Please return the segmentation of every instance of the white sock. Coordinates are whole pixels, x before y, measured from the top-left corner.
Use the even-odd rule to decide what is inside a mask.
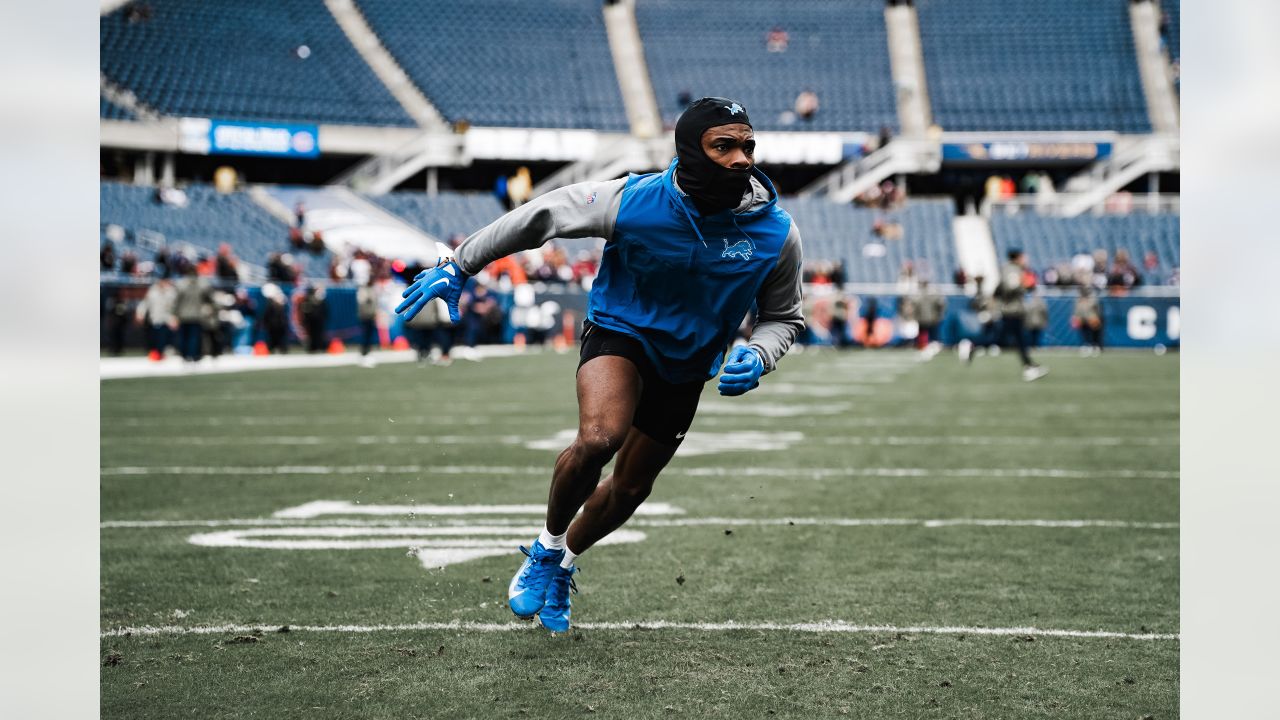
[[[560,567],[567,569],[573,566],[575,560],[578,555],[569,549],[566,544],[564,548],[564,556],[560,563]]]
[[[544,524],[538,539],[542,546],[548,549],[561,549],[565,548],[565,540],[567,532],[557,535],[552,535]]]

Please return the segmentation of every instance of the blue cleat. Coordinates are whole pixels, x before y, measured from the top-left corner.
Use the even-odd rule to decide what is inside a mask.
[[[547,549],[536,539],[529,550],[521,545],[520,549],[527,557],[509,584],[508,593],[508,604],[515,615],[523,619],[530,619],[543,608],[549,579],[558,568],[564,553],[562,549]]]
[[[538,614],[539,625],[555,633],[564,633],[570,628],[570,592],[578,592],[572,576],[578,572],[578,567],[563,568],[556,564],[547,584],[545,603]]]

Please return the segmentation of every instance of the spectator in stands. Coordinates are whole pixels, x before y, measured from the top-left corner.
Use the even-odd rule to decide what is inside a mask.
[[[1108,261],[1108,252],[1104,249],[1096,249],[1093,254],[1093,259],[1094,263],[1089,284],[1100,290],[1106,288],[1108,269],[1107,265]]]
[[[293,256],[288,253],[270,253],[268,260],[268,276],[271,281],[288,284],[294,284],[299,278],[299,270],[293,260]]]
[[[174,311],[178,321],[178,347],[184,360],[194,363],[203,357],[203,341],[206,320],[213,311],[211,304],[211,287],[207,279],[198,276],[194,266],[188,266],[177,284]]]
[[[830,278],[831,282],[837,289],[841,289],[847,281],[847,273],[844,260],[838,259],[831,262],[831,267]]]
[[[1083,341],[1081,352],[1082,356],[1100,355],[1103,347],[1103,320],[1100,303],[1093,288],[1088,285],[1082,285],[1079,289],[1073,312],[1071,323],[1081,334]]]
[[[229,244],[224,242],[219,245],[216,260],[215,274],[218,280],[226,284],[233,284],[239,281],[239,262]]]
[[[327,335],[326,326],[328,318],[328,308],[325,299],[325,292],[323,287],[319,285],[313,285],[308,288],[299,308],[303,327],[307,335],[308,345],[308,352],[313,353],[323,352],[327,345]]]
[[[183,190],[170,186],[160,186],[156,192],[156,198],[158,202],[162,204],[180,208],[185,208],[189,203],[189,198]]]
[[[176,290],[172,282],[166,277],[162,277],[149,287],[142,301],[136,308],[136,318],[146,328],[149,356],[154,360],[162,359],[173,333],[179,326],[175,315]]]
[[[121,273],[128,275],[134,275],[138,269],[138,261],[137,256],[133,251],[127,250],[121,254],[119,269]]]
[[[114,245],[109,239],[103,242],[100,252],[100,270],[109,272],[114,270],[117,262]]]
[[[789,35],[785,29],[780,26],[775,25],[766,35],[766,47],[768,52],[773,53],[781,53],[787,50],[789,43]]]
[[[1092,281],[1092,276],[1095,265],[1094,257],[1084,249],[1080,249],[1072,258],[1071,262],[1072,276],[1072,283],[1082,285],[1090,284]]]
[[[1153,251],[1147,251],[1144,256],[1143,262],[1144,274],[1149,279],[1155,278],[1154,282],[1159,285],[1159,279],[1158,275],[1159,267],[1159,260],[1157,254]]]
[[[281,288],[273,283],[267,283],[261,288],[265,301],[261,321],[263,336],[270,353],[287,353],[288,349],[287,338],[288,322],[287,299]]]
[[[919,281],[915,269],[914,263],[910,260],[905,260],[901,266],[897,281],[898,291],[905,294],[913,293],[917,290]]]
[[[588,250],[579,250],[572,268],[574,282],[579,284],[585,291],[589,291],[598,270],[598,257]]]
[[[820,106],[818,95],[811,88],[806,88],[797,95],[794,105],[794,111],[799,118],[806,122],[811,122]]]
[[[692,103],[694,99],[690,90],[686,88],[679,91],[676,100],[678,109],[682,112]]]
[[[166,247],[161,246],[156,252],[153,259],[153,274],[157,277],[167,279],[172,275],[172,265],[169,253]]]
[[[1028,289],[1027,280],[1027,254],[1020,249],[1015,248],[1008,252],[1009,260],[1001,270],[1000,280],[994,294],[1000,306],[1001,318],[1000,344],[1011,342],[1018,348],[1023,368],[1022,376],[1024,381],[1030,382],[1044,376],[1048,371],[1034,362],[1029,355],[1025,330],[1026,305],[1025,296]]]
[[[294,214],[296,221],[295,227],[300,230],[305,228],[306,222],[306,208],[302,198],[297,198],[294,209]]]
[[[373,278],[366,273],[366,281],[358,287],[356,295],[357,316],[361,326],[361,345],[362,367],[374,367],[374,360],[368,356],[377,338],[378,331],[376,321],[379,302],[377,287]]]
[[[1131,262],[1127,250],[1117,248],[1111,268],[1107,275],[1107,286],[1111,289],[1111,293],[1115,295],[1125,294],[1132,288],[1142,284],[1142,277],[1138,270]]]

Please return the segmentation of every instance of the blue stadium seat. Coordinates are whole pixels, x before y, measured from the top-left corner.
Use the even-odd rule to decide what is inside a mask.
[[[664,121],[671,125],[683,110],[677,99],[682,90],[690,92],[693,98],[710,95],[737,98],[748,108],[755,129],[769,130],[877,131],[881,126],[897,127],[895,96],[892,83],[882,0],[704,0],[695,3],[672,0],[638,0],[636,11],[648,66]],[[817,93],[821,106],[811,122],[784,123],[782,116],[792,110],[798,93],[807,88]],[[783,28],[790,38],[785,52],[768,52],[765,37],[774,26]]]
[[[950,199],[911,198],[900,210],[882,211],[831,202],[822,198],[782,198],[780,205],[792,215],[800,231],[805,260],[844,260],[848,282],[895,283],[905,262],[912,261],[918,276],[937,282],[948,282],[958,265],[952,233],[953,203]],[[876,218],[883,218],[902,225],[902,239],[883,239],[873,233]],[[884,254],[866,252],[867,245],[882,245]]]
[[[222,242],[228,243],[241,260],[264,267],[271,252],[291,252],[306,277],[326,277],[329,259],[327,252],[317,256],[291,250],[288,240],[288,226],[258,206],[247,194],[240,192],[221,194],[209,185],[195,184],[184,187],[190,203],[182,209],[157,202],[156,189],[103,180],[100,184],[100,220],[104,228],[108,224],[123,226],[131,240],[146,232],[162,234],[167,244],[188,243],[208,253],[214,253]],[[152,255],[128,241],[116,251],[134,249],[142,260]]]
[[[1080,252],[1090,253],[1098,249],[1106,250],[1111,258],[1120,249],[1126,250],[1135,266],[1143,270],[1143,260],[1147,252],[1154,252],[1159,263],[1153,277],[1144,271],[1145,284],[1167,284],[1174,270],[1180,267],[1179,215],[1135,213],[1127,215],[1083,216],[1072,218],[1049,217],[1027,212],[1010,215],[997,212],[992,218],[992,233],[999,259],[1003,259],[1010,248],[1018,247],[1026,250],[1032,267],[1041,270],[1069,263],[1072,257]]]
[[[495,196],[489,193],[443,192],[433,197],[420,192],[395,192],[378,196],[370,196],[366,198],[444,242],[454,234],[469,235],[502,215],[506,210]]]
[[[1150,132],[1150,127],[1133,43],[1126,0],[1078,0],[1069,3],[1008,0],[917,0],[921,37],[934,119],[947,131],[981,131],[1112,130],[1122,132]]]
[[[511,2],[507,0],[471,0],[463,4],[452,0],[358,0],[359,7],[388,50],[444,116],[451,121],[464,119],[479,126],[582,128],[624,132],[629,129],[606,36],[600,2],[582,0],[540,0],[536,2]]]
[[[100,95],[100,118],[118,120],[137,120],[136,116],[128,110],[111,102]]]
[[[412,126],[413,122],[354,49],[321,0],[222,0],[212,3],[201,0],[147,0],[152,10],[150,20],[132,20],[127,6],[100,18],[100,69],[109,79],[133,91],[142,102],[168,115],[285,122],[309,122],[364,125]],[[311,53],[305,60],[294,51],[305,44]]]

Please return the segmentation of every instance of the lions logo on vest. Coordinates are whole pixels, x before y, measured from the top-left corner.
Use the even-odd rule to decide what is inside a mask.
[[[748,240],[739,240],[731,245],[726,237],[723,240],[725,247],[721,257],[726,258],[737,257],[744,261],[749,260],[753,252],[751,245]]]

